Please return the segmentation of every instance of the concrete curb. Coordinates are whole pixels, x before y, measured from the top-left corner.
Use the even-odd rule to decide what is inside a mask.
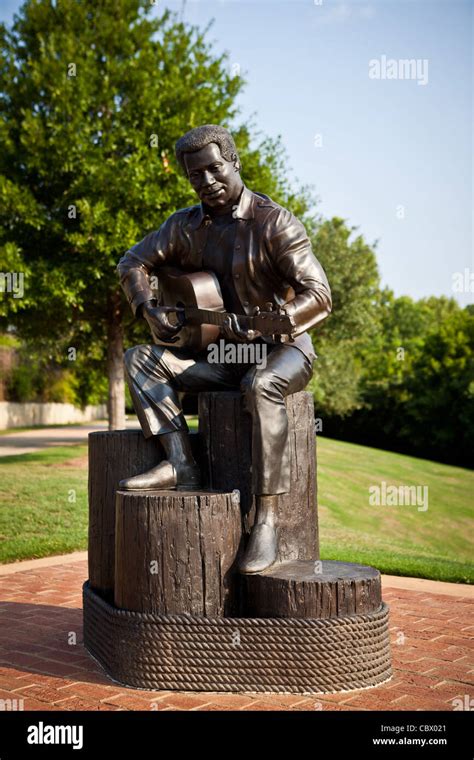
[[[417,578],[386,575],[382,575],[382,584],[383,588],[400,589],[412,591],[439,594],[468,598],[474,598],[474,586],[469,584],[453,583]]]
[[[9,563],[0,565],[0,576],[4,576],[22,572],[34,570],[64,564],[71,564],[83,561],[87,561],[88,555],[88,551],[82,551],[63,555],[59,555],[37,559]]]
[[[387,575],[382,575],[382,584],[384,589],[399,589],[412,591],[447,595],[474,599],[474,585],[451,583],[418,578]],[[64,564],[70,564],[87,561],[88,555],[87,551],[73,553],[11,563],[0,565],[0,576],[2,576]]]

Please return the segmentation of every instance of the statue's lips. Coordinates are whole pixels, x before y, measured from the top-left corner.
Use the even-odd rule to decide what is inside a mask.
[[[210,198],[217,197],[220,193],[224,191],[224,188],[222,187],[217,190],[207,193],[204,194],[206,198]]]

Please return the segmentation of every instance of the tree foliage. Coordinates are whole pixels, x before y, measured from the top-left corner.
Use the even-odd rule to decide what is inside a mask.
[[[232,74],[226,55],[215,55],[209,32],[180,22],[167,11],[155,17],[149,0],[26,0],[11,29],[0,27],[0,254],[3,270],[25,274],[24,298],[3,297],[0,306],[3,327],[13,323],[25,339],[41,341],[55,338],[63,355],[73,345],[84,359],[90,354],[105,356],[111,333],[123,325],[130,341],[149,339],[144,325],[134,321],[117,284],[116,264],[127,248],[157,227],[175,210],[196,202],[196,196],[174,160],[174,143],[186,130],[203,123],[219,123],[230,127],[237,114],[235,100],[243,85],[242,77]],[[291,191],[280,142],[251,134],[251,126],[244,124],[233,129],[248,185],[282,201],[300,215],[308,210],[307,195]]]
[[[8,303],[9,314],[16,310],[16,320],[26,334],[36,334],[40,331],[61,335],[66,327],[74,327],[74,337],[105,337],[110,292],[117,291],[116,262],[125,250],[177,208],[190,202],[189,185],[177,170],[171,155],[175,140],[184,130],[205,121],[226,121],[234,115],[233,101],[243,82],[227,73],[223,57],[215,58],[200,31],[175,21],[167,12],[156,18],[149,15],[150,4],[142,0],[59,0],[54,4],[47,0],[29,1],[24,5],[11,30],[1,28],[0,181],[2,236],[0,241],[3,266],[28,273],[25,297]]]
[[[315,212],[315,200],[308,187],[295,187],[288,172],[288,160],[280,142],[258,134],[253,124],[239,124],[236,99],[245,82],[231,71],[226,54],[216,56],[209,31],[183,23],[167,11],[155,16],[148,0],[26,0],[11,28],[0,27],[0,270],[25,275],[24,297],[5,293],[0,302],[0,328],[14,327],[31,355],[31,391],[20,368],[16,383],[16,395],[70,396],[80,402],[103,400],[106,354],[112,386],[122,359],[122,332],[130,343],[149,340],[145,323],[134,319],[119,289],[115,267],[124,250],[161,224],[175,210],[195,203],[197,199],[174,159],[174,143],[186,130],[203,123],[219,123],[232,129],[239,150],[245,184],[290,208],[306,224],[315,252],[327,273],[333,295],[333,314],[311,333],[319,356],[312,384],[317,414],[326,420],[325,431],[370,443],[465,462],[464,452],[473,441],[473,312],[444,297],[416,301],[381,290],[374,247],[340,218],[322,219]],[[50,387],[38,377],[43,370],[57,379]],[[74,346],[79,360],[71,364],[66,352]]]
[[[314,249],[327,274],[331,287],[333,302],[332,315],[311,333],[318,357],[311,386],[314,393],[317,412],[326,415],[346,415],[361,405],[360,385],[362,373],[362,355],[371,345],[379,329],[379,275],[374,251],[359,234],[352,240],[356,228],[349,228],[341,218],[335,218],[314,224],[311,236]]]
[[[472,467],[472,451],[474,447],[474,312],[470,307],[462,309],[453,299],[432,297],[415,301],[405,296],[396,299],[391,291],[383,291],[380,307],[380,326],[373,343],[361,352],[360,359],[362,369],[359,386],[361,404],[346,419],[333,417],[328,421],[328,433],[364,443]]]

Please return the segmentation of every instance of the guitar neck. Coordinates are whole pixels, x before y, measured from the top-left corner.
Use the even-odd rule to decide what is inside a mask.
[[[262,336],[268,337],[274,335],[291,335],[293,331],[293,327],[291,321],[287,316],[278,315],[271,313],[260,313],[256,316],[242,315],[237,315],[240,327],[245,331],[252,330],[258,330]],[[185,321],[192,325],[196,325],[209,324],[221,327],[225,325],[225,320],[229,317],[229,313],[202,309],[198,307],[184,307],[185,317]]]
[[[185,307],[186,320],[192,324],[209,324],[221,327],[224,326],[225,320],[229,315],[228,312],[222,312],[207,310],[196,307]]]

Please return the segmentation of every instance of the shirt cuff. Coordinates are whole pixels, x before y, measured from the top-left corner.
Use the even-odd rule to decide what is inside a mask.
[[[131,307],[134,315],[137,316],[137,310],[144,302],[155,300],[151,290],[149,291],[143,290],[139,291],[135,294],[130,302]]]

